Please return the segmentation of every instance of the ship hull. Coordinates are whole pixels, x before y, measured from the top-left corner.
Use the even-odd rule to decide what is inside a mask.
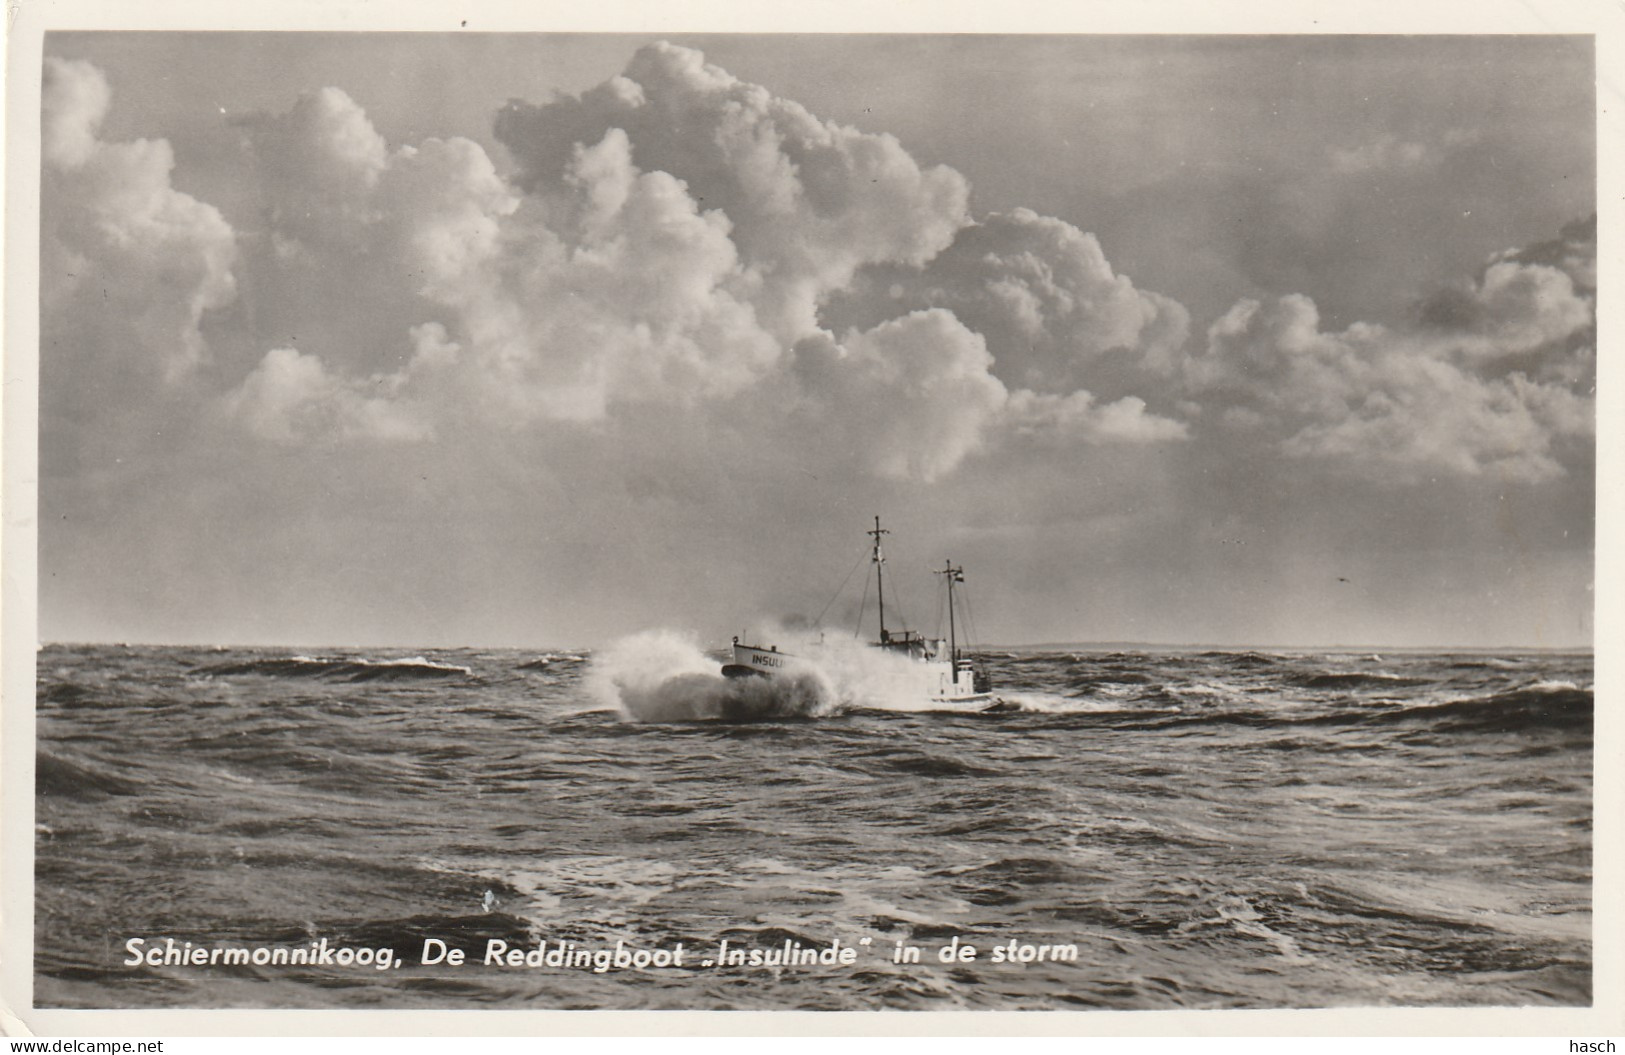
[[[887,628],[881,538],[889,533],[876,515],[873,530],[865,532],[873,538],[871,561],[874,567],[879,635],[871,647],[890,659],[874,664],[862,664],[860,698],[873,700],[886,709],[946,711],[982,711],[1000,703],[991,694],[987,673],[960,652],[956,642],[954,584],[964,582],[963,569],[948,561],[935,574],[943,576],[947,591],[948,637],[929,639],[917,631]],[[725,665],[721,671],[728,678],[781,678],[824,674],[819,661],[823,640],[821,634],[819,644],[807,646],[813,655],[800,657],[778,651],[776,646],[747,645],[734,637],[732,662]],[[841,670],[849,657],[830,655],[829,671]]]
[[[722,673],[729,678],[782,676],[806,670],[812,665],[799,657],[780,652],[775,648],[763,648],[735,643],[733,647],[733,662],[724,666]]]
[[[899,663],[897,669],[878,676],[870,687],[880,697],[918,710],[980,712],[998,703],[992,693],[976,688],[974,675],[968,663],[955,664],[947,660],[908,659]],[[722,675],[731,678],[778,678],[817,670],[817,661],[778,651],[776,647],[766,648],[734,642],[733,661],[723,666]]]

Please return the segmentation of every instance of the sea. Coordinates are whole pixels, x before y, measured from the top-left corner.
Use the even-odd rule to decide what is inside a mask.
[[[596,651],[283,649],[49,644],[37,653],[34,1004],[46,1008],[1068,1010],[1589,1005],[1592,1000],[1593,656],[1588,652],[1399,652],[1072,648],[983,652],[998,704],[986,713],[941,713],[867,692],[861,664],[825,678],[730,682],[719,676],[723,656],[677,634],[653,632]]]

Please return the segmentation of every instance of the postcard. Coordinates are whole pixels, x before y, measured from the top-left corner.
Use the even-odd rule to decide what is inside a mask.
[[[1273,7],[1130,11],[1118,6],[778,13],[343,4],[320,13],[14,6],[8,77],[5,413],[5,1007],[11,1029],[44,1036],[129,1032],[327,1032],[313,1013],[347,1012],[346,1033],[485,1030],[483,1011],[519,1032],[660,1031],[681,1011],[719,1032],[1261,1032],[1600,1035],[1619,1031],[1619,710],[1609,662],[1619,439],[1599,355],[1618,181],[1620,14],[1602,5],[1382,7],[1332,23]]]

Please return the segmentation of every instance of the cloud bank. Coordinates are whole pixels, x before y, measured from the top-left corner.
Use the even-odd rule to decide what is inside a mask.
[[[1280,453],[1408,484],[1442,475],[1491,475],[1510,482],[1537,482],[1565,475],[1561,453],[1577,453],[1593,436],[1594,408],[1578,377],[1565,381],[1535,381],[1522,371],[1488,377],[1478,369],[1484,360],[1552,346],[1589,325],[1590,310],[1577,302],[1556,306],[1541,297],[1524,299],[1528,310],[1509,311],[1496,283],[1524,280],[1498,278],[1495,264],[1468,303],[1483,308],[1484,323],[1446,331],[1398,332],[1362,323],[1336,333],[1322,332],[1314,303],[1304,296],[1288,295],[1267,304],[1249,300],[1237,304],[1209,328],[1206,350],[1187,361],[1186,382],[1207,415],[1217,412],[1217,430],[1264,433]],[[1558,281],[1568,292],[1568,279],[1548,269],[1530,282]],[[1555,315],[1564,320],[1547,328],[1542,324]]]
[[[44,70],[41,294],[48,354],[41,357],[49,396],[66,398],[87,381],[101,393],[122,388],[132,395],[183,382],[208,356],[198,328],[204,313],[229,303],[237,291],[232,270],[237,252],[233,231],[217,209],[173,188],[170,178],[176,159],[165,140],[105,141],[99,134],[112,97],[105,75],[88,63],[47,57]]]
[[[494,117],[503,158],[462,137],[391,145],[342,88],[326,87],[239,122],[258,210],[235,221],[172,186],[173,151],[164,140],[104,141],[99,132],[113,95],[103,75],[85,62],[47,60],[43,277],[48,408],[61,422],[86,421],[112,389],[157,393],[154,415],[174,415],[178,398],[234,441],[292,449],[406,445],[528,433],[602,444],[606,464],[631,449],[701,450],[718,429],[750,437],[757,458],[927,485],[949,479],[969,462],[1042,455],[1065,463],[1114,446],[1217,444],[1402,486],[1448,475],[1540,483],[1587,463],[1594,424],[1595,222],[1572,225],[1552,241],[1504,251],[1459,285],[1421,298],[1414,325],[1322,328],[1315,303],[1295,293],[1238,301],[1194,338],[1188,310],[1115,270],[1095,237],[1070,221],[1019,208],[973,217],[966,178],[948,167],[919,165],[896,138],[843,126],[707,63],[697,51],[659,43],[639,50],[622,73],[576,96],[506,104]],[[1422,163],[1412,144],[1383,139],[1332,158],[1342,172]],[[213,317],[231,336],[218,351],[205,336]]]

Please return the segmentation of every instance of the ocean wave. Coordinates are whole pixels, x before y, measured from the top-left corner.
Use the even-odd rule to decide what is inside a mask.
[[[116,796],[124,796],[138,794],[142,787],[136,783],[86,763],[72,761],[44,750],[37,750],[35,775],[36,793],[42,796],[94,801]]]
[[[930,777],[989,777],[1003,775],[1002,771],[979,766],[950,757],[926,753],[906,752],[882,760],[885,768],[910,775]]]
[[[1313,727],[1418,726],[1440,733],[1507,732],[1542,730],[1590,730],[1593,720],[1594,700],[1592,691],[1563,682],[1538,684],[1485,696],[1402,703],[1392,700],[1368,700],[1356,706],[1345,705],[1330,711],[1297,711],[1255,707],[1243,709],[1234,706],[1197,712],[1137,710],[1125,712],[1120,727],[1127,729],[1203,727],[1234,727],[1282,730]]]
[[[1229,666],[1240,668],[1261,668],[1277,666],[1281,658],[1254,651],[1233,652],[1218,650],[1198,652],[1199,658],[1217,659]]]
[[[378,681],[408,681],[472,676],[473,672],[469,667],[432,661],[422,657],[374,660],[364,659],[323,659],[300,656],[257,659],[245,662],[216,665],[197,669],[194,674],[201,677],[254,676],[309,679],[358,683]]]
[[[1452,669],[1474,654],[1280,654],[1271,662],[1177,651],[989,664],[996,695],[1019,708],[1000,715],[900,715],[885,656],[860,644],[826,664],[828,711],[785,715],[773,680],[725,681],[709,649],[657,636],[571,664],[560,649],[153,648],[54,654],[39,665],[40,790],[35,800],[37,1004],[52,1007],[660,1007],[895,1009],[1169,1008],[1382,1005],[1589,1004],[1594,861],[1591,659],[1537,654],[1509,672]],[[626,941],[705,948],[857,943],[870,936],[851,972],[690,970],[653,977],[500,971],[477,966],[490,939],[529,949],[542,938],[596,948]],[[408,960],[400,972],[129,970],[106,937],[143,933],[193,941],[390,948]],[[475,676],[347,684],[335,664],[418,655],[473,667]],[[992,941],[1077,944],[1078,965],[993,967]],[[196,677],[189,668],[279,659],[334,664],[280,676]],[[1308,690],[1292,680],[1339,672],[1414,676],[1423,684]],[[468,970],[416,966],[425,938],[467,951]],[[934,950],[957,937],[984,949],[974,963],[942,964]],[[919,966],[892,963],[894,940],[922,948]],[[536,673],[516,669],[547,657],[560,660]]]
[[[1104,689],[1111,686],[1138,685],[1154,684],[1156,679],[1136,671],[1120,671],[1092,671],[1089,676],[1081,679],[1074,683],[1074,691],[1079,694],[1095,689]]]
[[[1298,675],[1288,680],[1301,687],[1312,689],[1345,689],[1406,687],[1430,684],[1430,679],[1409,677],[1381,672],[1331,672],[1325,673]]]
[[[675,675],[649,687],[622,686],[621,699],[624,715],[640,722],[702,721],[749,722],[812,718],[831,713],[837,708],[826,682],[811,675],[794,675],[775,678],[728,679],[716,674],[690,673]]]
[[[569,666],[586,662],[586,657],[578,654],[566,653],[556,654],[548,653],[532,660],[519,664],[515,669],[523,671],[538,671],[551,669],[561,666]]]
[[[1547,683],[1485,696],[1400,707],[1365,716],[1364,722],[1381,724],[1424,722],[1433,730],[1449,732],[1517,732],[1547,729],[1591,729],[1594,718],[1594,694],[1569,683]]]
[[[92,688],[69,681],[52,684],[39,694],[38,699],[40,703],[55,703],[70,707],[92,705],[98,702],[99,693]]]
[[[1524,691],[1542,691],[1546,692],[1569,691],[1579,691],[1590,692],[1591,688],[1581,686],[1576,682],[1568,680],[1541,680],[1519,687]]]
[[[328,925],[327,932],[333,935],[335,944],[361,946],[391,947],[402,953],[422,948],[425,938],[439,938],[450,949],[459,949],[469,956],[481,955],[490,939],[503,939],[514,947],[533,943],[535,933],[532,923],[503,911],[468,915],[424,914],[405,918],[370,920]]]
[[[1174,702],[1169,698],[1144,693],[1131,702],[1119,698],[1108,700],[1061,696],[1047,693],[1001,692],[996,697],[997,703],[989,709],[998,712],[1015,711],[1045,714],[1137,714],[1162,713],[1175,709],[1166,705]],[[1142,704],[1148,700],[1161,706],[1147,707]]]

